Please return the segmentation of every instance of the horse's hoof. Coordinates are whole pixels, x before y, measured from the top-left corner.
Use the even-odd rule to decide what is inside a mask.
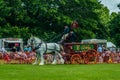
[[[51,64],[55,65],[57,63],[54,62]]]
[[[40,63],[39,65],[44,65],[44,63]]]
[[[61,64],[64,64],[65,61],[63,60],[62,59]]]
[[[34,63],[31,65],[36,65],[38,63]]]

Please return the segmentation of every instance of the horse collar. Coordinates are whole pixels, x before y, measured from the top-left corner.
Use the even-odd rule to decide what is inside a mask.
[[[38,46],[35,47],[35,51],[36,50],[40,48],[42,43],[39,43]]]

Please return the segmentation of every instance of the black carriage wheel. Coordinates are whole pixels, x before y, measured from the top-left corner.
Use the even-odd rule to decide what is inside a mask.
[[[86,51],[86,52],[84,60],[84,63],[88,64],[89,63],[97,63],[97,51],[94,49],[93,49]]]
[[[73,54],[71,57],[70,62],[71,60],[71,64],[78,64],[82,63],[82,59],[80,55],[78,54]]]

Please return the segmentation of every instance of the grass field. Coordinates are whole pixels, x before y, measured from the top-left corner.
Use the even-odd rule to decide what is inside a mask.
[[[48,65],[40,66],[36,65],[15,64],[1,64],[0,67],[0,80],[120,80],[120,64],[94,64],[84,65],[86,64],[82,65]]]

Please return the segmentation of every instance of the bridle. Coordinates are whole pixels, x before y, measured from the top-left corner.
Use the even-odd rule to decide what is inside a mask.
[[[34,43],[35,39],[36,38],[32,38],[30,42],[30,44],[33,50],[36,50],[40,48],[42,43],[44,43],[42,41],[38,43]],[[39,44],[36,46],[34,46],[34,44]]]

